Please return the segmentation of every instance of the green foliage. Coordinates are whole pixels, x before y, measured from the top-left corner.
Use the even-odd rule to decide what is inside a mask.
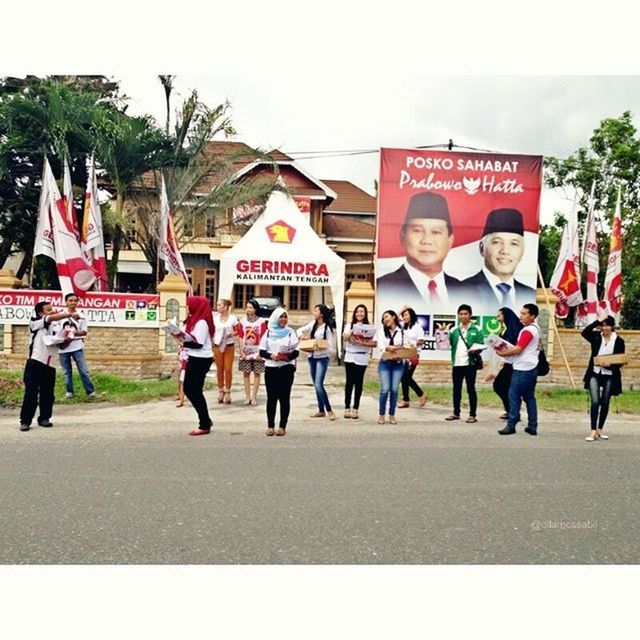
[[[581,147],[573,154],[564,160],[551,157],[545,159],[545,183],[551,187],[571,186],[577,190],[580,208],[579,219],[583,220],[586,215],[591,187],[595,180],[596,212],[600,222],[598,232],[601,264],[599,286],[601,292],[605,276],[609,247],[609,234],[619,186],[621,191],[623,234],[622,266],[624,299],[622,313],[622,325],[627,328],[640,328],[640,140],[630,112],[626,111],[618,118],[606,118],[594,131],[587,147]],[[557,259],[557,251],[553,254],[555,240],[550,231],[540,236],[547,261],[554,254]],[[548,263],[542,272],[550,275]],[[556,221],[557,228],[562,226],[561,221]]]

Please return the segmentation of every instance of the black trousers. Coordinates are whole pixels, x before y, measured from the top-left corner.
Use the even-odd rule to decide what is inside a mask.
[[[49,420],[52,416],[52,411],[55,398],[54,393],[56,369],[36,360],[28,359],[25,366],[23,377],[25,391],[20,414],[20,424],[31,425],[39,404],[40,412],[38,422]]]
[[[184,391],[185,395],[189,400],[197,413],[199,422],[199,428],[205,430],[209,430],[213,424],[210,418],[207,403],[203,391],[204,383],[206,374],[211,367],[214,358],[205,358],[189,356],[185,373],[184,386]]]
[[[358,410],[363,389],[363,384],[364,376],[366,371],[367,365],[360,365],[346,361],[345,366],[346,377],[345,392],[345,399],[344,404],[346,409],[351,409],[351,398],[353,394],[353,409]]]
[[[590,405],[591,430],[603,429],[608,415],[612,388],[612,376],[593,373],[589,380],[589,390],[591,402]]]
[[[508,363],[504,363],[493,382],[493,390],[498,395],[502,402],[506,413],[509,413],[509,388],[513,371],[513,366]]]
[[[280,404],[280,418],[279,427],[286,430],[290,409],[290,401],[291,389],[294,381],[295,369],[294,365],[285,365],[280,367],[265,367],[265,385],[267,396],[266,411],[268,428],[275,428],[275,420],[277,405],[278,401]]]
[[[409,400],[409,388],[411,388],[417,396],[418,398],[422,397],[424,393],[420,386],[413,380],[413,375],[417,367],[417,364],[411,364],[407,361],[401,381],[402,397],[403,401],[408,402]]]
[[[469,410],[470,416],[476,417],[477,405],[477,395],[475,385],[477,368],[469,366],[456,366],[452,367],[453,392],[453,414],[459,416],[461,412],[461,407],[462,387],[463,379],[466,383],[466,387],[469,399]]]

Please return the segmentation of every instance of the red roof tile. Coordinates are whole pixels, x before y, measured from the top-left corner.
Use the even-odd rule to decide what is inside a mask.
[[[377,210],[376,197],[372,196],[349,181],[339,180],[326,180],[322,179],[321,182],[337,193],[337,199],[325,209],[325,213],[363,213],[375,215]]]
[[[375,233],[375,225],[360,221],[349,216],[330,214],[323,215],[323,232],[327,237],[336,238],[354,238],[373,241]]]

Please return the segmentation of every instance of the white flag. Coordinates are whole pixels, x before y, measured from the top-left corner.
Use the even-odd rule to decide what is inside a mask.
[[[66,158],[65,157],[63,169],[63,199],[66,218],[69,224],[74,230],[76,236],[79,240],[80,235],[78,227],[77,218],[73,202],[73,190],[71,176],[69,166]]]
[[[597,292],[597,286],[599,270],[599,250],[595,222],[595,201],[594,194],[595,182],[591,191],[588,215],[585,224],[585,228],[583,242],[583,251],[582,255],[586,273],[586,301],[585,305],[586,319],[587,324],[594,322],[597,318],[598,297]]]
[[[67,219],[65,203],[60,193],[50,168],[47,177],[48,206],[51,218],[51,225],[57,270],[63,296],[71,292],[81,296],[91,287],[96,280],[96,276],[90,265],[88,265],[81,249],[73,225]]]
[[[43,172],[41,189],[39,202],[37,223],[33,256],[44,255],[55,260],[55,249],[53,239],[53,233],[51,228],[50,205],[50,201],[48,189],[51,181],[55,182],[53,179],[51,168],[47,158],[45,157],[43,165]]]
[[[621,193],[619,189],[613,221],[613,225],[611,235],[609,256],[604,284],[604,299],[601,304],[608,314],[612,315],[618,324],[620,318],[620,314],[622,303],[622,267],[621,267],[622,255]]]
[[[164,177],[162,175],[161,182],[160,207],[161,212],[160,221],[159,248],[159,254],[164,263],[166,269],[168,273],[182,275],[186,282],[189,283],[188,277],[178,245],[173,220],[173,216],[169,206]]]
[[[92,154],[88,173],[81,238],[81,245],[86,253],[89,262],[98,276],[93,289],[99,291],[108,291],[108,283],[106,257],[103,234],[101,211],[98,196],[94,154]]]

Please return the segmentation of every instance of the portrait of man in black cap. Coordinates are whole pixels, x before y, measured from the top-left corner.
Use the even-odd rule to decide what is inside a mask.
[[[494,209],[488,214],[479,248],[484,261],[483,270],[462,282],[473,294],[478,306],[482,307],[481,312],[494,312],[499,308],[505,306],[515,310],[519,309],[525,304],[535,302],[535,289],[513,279],[514,274],[523,256],[525,247],[523,217],[519,210],[511,208]]]
[[[447,201],[443,196],[429,191],[414,195],[410,200],[405,219],[400,231],[400,240],[405,252],[405,263],[395,271],[378,278],[376,286],[379,301],[386,308],[398,308],[404,305],[410,306],[419,314],[430,314],[450,311],[460,303],[459,293],[463,290],[461,282],[443,271],[443,263],[453,245],[454,237]]]

